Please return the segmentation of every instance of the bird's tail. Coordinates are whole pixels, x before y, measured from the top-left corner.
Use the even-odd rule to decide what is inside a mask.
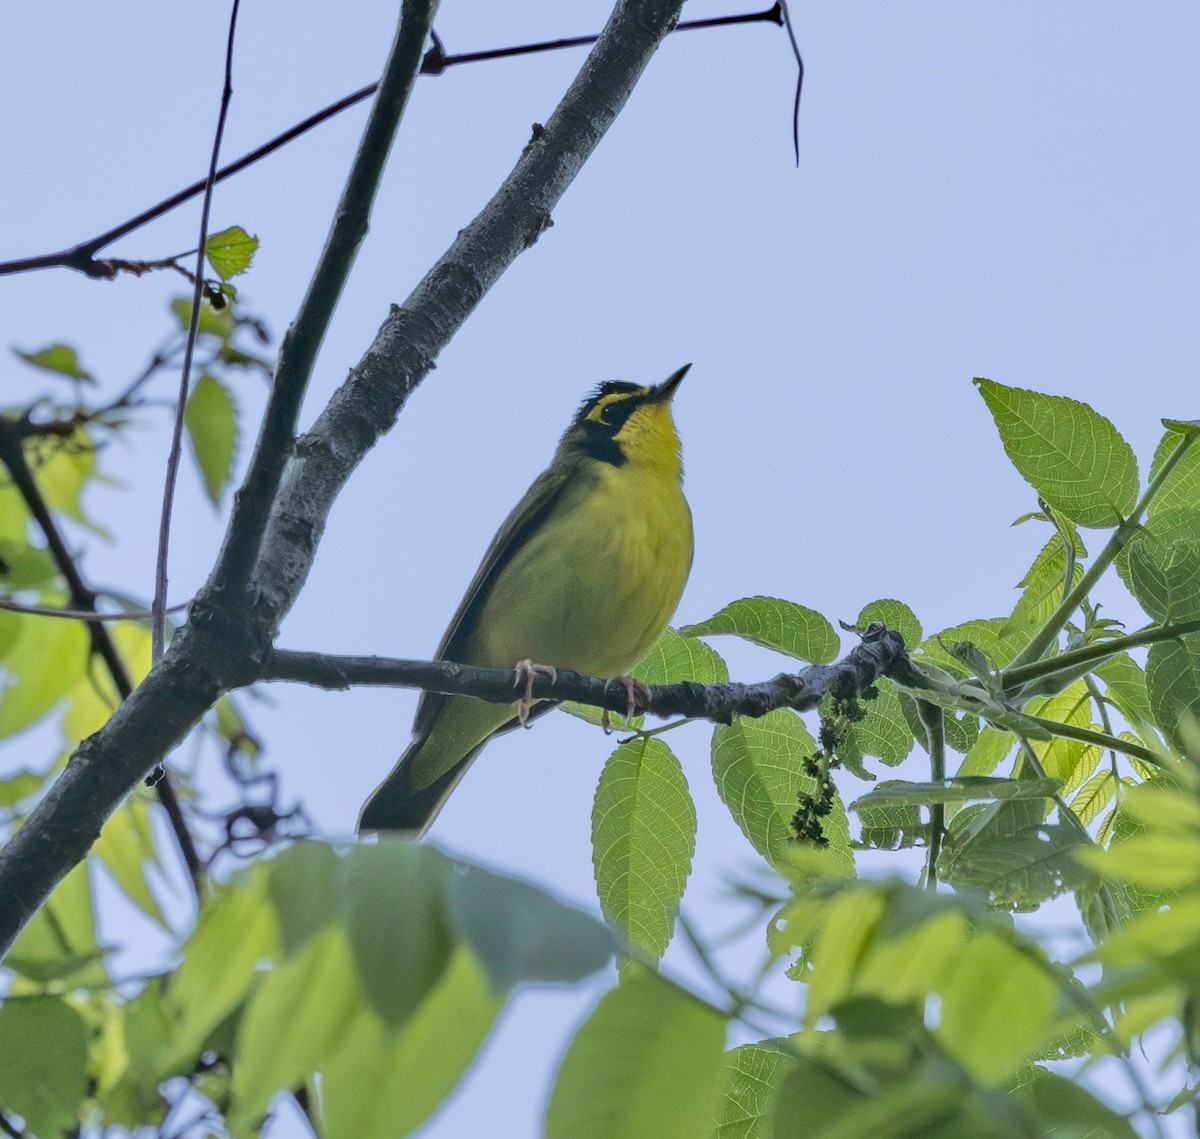
[[[482,744],[470,751],[434,781],[414,790],[412,776],[417,755],[427,741],[427,737],[414,740],[391,772],[365,803],[357,824],[358,833],[390,831],[403,831],[414,837],[421,837],[433,822],[447,799],[482,748]]]

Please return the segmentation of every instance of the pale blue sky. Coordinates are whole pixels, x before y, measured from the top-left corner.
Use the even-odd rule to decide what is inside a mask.
[[[1010,610],[1017,583],[1044,536],[1008,523],[1035,503],[1007,462],[971,376],[1083,398],[1114,420],[1146,465],[1164,416],[1195,417],[1200,231],[1195,215],[1200,146],[1195,80],[1200,8],[1192,2],[897,2],[796,4],[795,20],[807,67],[798,171],[789,139],[794,67],[784,32],[766,25],[681,35],[666,44],[541,240],[496,286],[337,504],[310,583],[280,639],[286,647],[428,656],[496,525],[545,462],[578,400],[600,379],[659,380],[684,361],[695,363],[678,401],[698,555],[677,619],[691,623],[742,594],[784,595],[846,621],[881,595],[906,600],[929,630]],[[8,5],[0,16],[0,258],[47,251],[106,228],[203,173],[217,107],[226,7],[146,3]],[[310,417],[361,354],[384,316],[485,201],[584,58],[576,51],[462,68],[419,82],[355,272],[313,380]],[[588,836],[592,788],[610,741],[563,716],[490,746],[437,823],[434,840],[594,908]],[[243,4],[226,153],[230,158],[377,75],[398,4],[363,0],[351,7],[250,0]],[[398,692],[317,693],[276,687],[253,716],[285,785],[331,834],[349,833],[360,803],[405,745],[414,698]],[[303,289],[363,120],[357,109],[220,188],[213,225],[242,224],[263,242],[242,294],[279,337]],[[167,329],[166,298],[181,289],[165,275],[100,284],[60,271],[0,280],[2,348],[70,341],[114,387],[132,376]],[[552,1064],[591,995],[535,992],[519,996],[460,1095],[423,1134],[438,1139],[472,1133],[482,1118],[498,1139],[534,1135]],[[94,492],[89,510],[120,537],[118,546],[87,540],[90,578],[148,595],[164,435],[145,432],[105,454],[105,469],[135,490]],[[445,2],[436,25],[451,52],[599,30],[607,4]],[[707,732],[697,726],[674,735],[700,808],[699,851],[686,908],[711,924],[724,875],[744,873],[755,859],[717,800],[707,773]],[[222,526],[186,472],[177,515],[171,599],[185,599],[210,565]],[[113,248],[116,255],[154,258],[192,245],[196,211],[183,210]],[[778,658],[721,643],[744,680],[774,674]],[[3,366],[5,402],[21,400],[38,378],[13,359]],[[0,752],[0,768],[38,759],[17,741]],[[699,0],[684,10],[690,18],[740,9]],[[261,394],[248,380],[246,433]]]

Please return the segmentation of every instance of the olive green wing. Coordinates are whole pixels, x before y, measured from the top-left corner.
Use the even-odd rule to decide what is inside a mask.
[[[434,659],[470,664],[464,655],[477,623],[480,612],[497,580],[514,555],[540,527],[561,501],[572,474],[572,467],[559,462],[552,465],[537,478],[503,523],[487,549],[483,559],[444,635]],[[442,693],[425,692],[420,700],[413,727],[414,740],[419,740],[429,732],[446,698]]]

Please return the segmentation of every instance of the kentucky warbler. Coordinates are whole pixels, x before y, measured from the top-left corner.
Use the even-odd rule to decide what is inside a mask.
[[[496,534],[440,644],[436,658],[485,667],[511,668],[524,661],[602,676],[628,673],[655,640],[675,610],[690,569],[693,549],[691,515],[681,488],[680,444],[669,407],[671,398],[688,370],[689,364],[655,387],[606,381],[585,401],[561,440],[549,467],[537,478]],[[402,830],[419,834],[425,831],[488,739],[517,725],[518,704],[493,704],[475,698],[426,692],[418,705],[410,747],[363,807],[358,831]],[[534,716],[553,706],[544,701],[533,708]]]

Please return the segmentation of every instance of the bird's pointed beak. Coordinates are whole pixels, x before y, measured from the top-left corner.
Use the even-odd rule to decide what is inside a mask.
[[[690,363],[684,365],[654,389],[653,402],[665,402],[670,400],[692,365]]]

